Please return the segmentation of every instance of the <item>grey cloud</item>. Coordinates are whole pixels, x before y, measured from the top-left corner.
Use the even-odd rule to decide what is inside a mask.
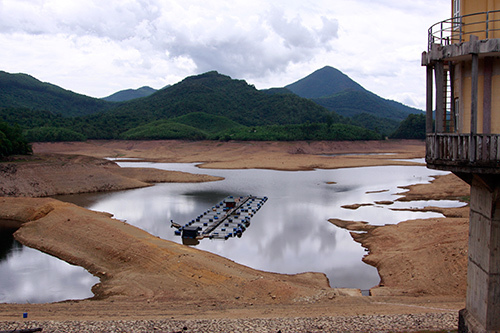
[[[279,73],[285,70],[289,64],[309,60],[321,49],[330,49],[328,42],[337,37],[338,25],[336,20],[322,17],[322,28],[317,31],[306,27],[298,16],[290,21],[285,18],[283,12],[274,9],[251,31],[238,30],[238,28],[224,36],[213,36],[209,39],[203,40],[195,40],[180,32],[175,40],[167,46],[176,55],[182,55],[190,57],[196,64],[201,72],[215,69],[232,76],[249,78],[265,76],[270,73]]]
[[[67,21],[63,20],[59,22],[62,31],[72,31],[80,35],[90,34],[98,37],[109,38],[117,41],[121,41],[136,37],[141,38],[149,38],[156,32],[155,23],[162,16],[157,6],[153,5],[151,1],[138,1],[124,4],[115,4],[112,2],[100,2],[86,8],[81,8],[82,12],[78,13]]]
[[[275,8],[270,12],[268,22],[273,29],[283,40],[284,45],[289,48],[298,47],[314,47],[315,41],[315,37],[312,32],[303,25],[300,17],[296,17],[291,20],[287,20],[284,16],[284,12]]]
[[[198,72],[217,70],[232,77],[252,79],[285,71],[288,65],[310,60],[322,50],[331,50],[330,42],[337,37],[338,23],[334,18],[318,17],[321,21],[319,27],[308,27],[299,14],[291,19],[287,18],[282,10],[273,8],[267,12],[266,8],[252,14],[261,18],[249,23],[249,18],[227,13],[221,8],[209,7],[191,11],[197,4],[184,5],[158,0],[138,0],[131,2],[105,1],[90,0],[86,2],[67,2],[63,4],[45,1],[28,1],[9,5],[9,16],[0,6],[0,31],[12,33],[59,35],[66,35],[73,39],[91,36],[115,43],[124,49],[133,49],[140,53],[144,66],[151,67],[150,59],[156,58],[171,62],[180,57],[191,59],[196,66]],[[114,64],[127,63],[118,57]]]
[[[176,56],[186,56],[192,59],[197,66],[199,71],[217,70],[225,74],[238,78],[251,78],[251,76],[260,76],[270,70],[275,71],[279,71],[285,67],[292,57],[287,54],[281,54],[275,50],[270,49],[273,45],[267,45],[258,39],[247,36],[236,35],[199,42],[178,39],[170,45],[171,52]]]
[[[286,19],[283,11],[273,8],[268,19],[270,25],[277,34],[282,38],[285,45],[291,48],[297,47],[316,48],[326,47],[323,44],[328,42],[338,37],[338,20],[329,18],[322,16],[321,19],[322,25],[321,29],[316,29],[308,28],[303,22],[299,15],[290,20]]]
[[[2,31],[12,33],[41,34],[72,34],[80,36],[87,35],[110,38],[114,40],[122,40],[132,37],[137,33],[137,29],[142,27],[149,22],[153,22],[160,17],[159,7],[155,5],[155,1],[138,0],[138,1],[124,3],[91,1],[85,2],[70,2],[66,5],[61,5],[45,1],[28,1],[17,3],[13,5],[0,7],[0,26]]]
[[[323,25],[322,29],[320,31],[321,43],[325,43],[333,39],[339,38],[338,37],[338,31],[339,25],[337,20],[335,19],[330,19],[326,17],[321,17]]]

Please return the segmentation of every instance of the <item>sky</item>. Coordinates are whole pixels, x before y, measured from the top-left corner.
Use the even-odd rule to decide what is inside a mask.
[[[186,77],[214,70],[236,79],[243,79],[261,89],[286,86],[325,66],[335,67],[366,88],[382,97],[398,101],[410,106],[425,109],[425,69],[420,64],[422,52],[426,50],[428,27],[451,16],[450,0],[285,0],[105,0],[0,0],[0,70],[12,73],[25,73],[68,90],[94,97],[104,97],[120,90],[148,86],[158,89],[178,82]]]

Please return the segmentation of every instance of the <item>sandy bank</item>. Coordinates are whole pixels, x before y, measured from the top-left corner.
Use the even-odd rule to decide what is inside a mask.
[[[395,225],[373,226],[361,221],[345,221],[330,219],[331,223],[351,231],[353,239],[369,249],[369,254],[363,258],[364,262],[377,268],[381,279],[380,286],[371,289],[372,295],[450,295],[465,298],[466,288],[468,229],[469,206],[460,208],[448,208],[428,207],[417,210],[424,211],[432,211],[442,213],[446,218],[434,218],[405,221]],[[436,178],[431,184],[409,186],[401,201],[416,200],[427,200],[458,199],[466,197],[469,192],[469,186],[453,174]],[[360,207],[353,204],[353,208]]]
[[[25,197],[43,197],[61,194],[67,194],[91,192],[98,192],[136,188],[149,186],[153,183],[166,182],[201,182],[221,180],[223,178],[205,175],[197,175],[175,171],[169,171],[144,168],[120,168],[115,162],[89,156],[77,155],[45,154],[37,154],[33,156],[19,157],[11,162],[0,163],[0,196]]]
[[[284,170],[309,170],[317,168],[329,169],[351,167],[387,165],[414,165],[415,163],[400,160],[405,159],[422,158],[425,153],[425,146],[422,141],[405,140],[399,141],[358,141],[336,142],[331,141],[309,142],[245,142],[187,141],[171,140],[163,141],[95,141],[68,143],[38,143],[33,146],[35,153],[52,153],[75,154],[100,157],[138,158],[151,161],[162,162],[189,163],[199,163],[202,168],[241,169],[254,168]]]

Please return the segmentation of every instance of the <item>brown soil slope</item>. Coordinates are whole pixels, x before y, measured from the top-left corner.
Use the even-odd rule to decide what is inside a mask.
[[[21,157],[17,160],[0,164],[0,196],[17,196],[42,197],[60,194],[66,194],[90,192],[97,192],[135,188],[149,186],[154,182],[199,182],[220,180],[223,178],[204,175],[196,175],[180,172],[151,169],[130,168],[122,169],[114,162],[95,157],[76,155],[44,154],[37,154],[33,156]]]

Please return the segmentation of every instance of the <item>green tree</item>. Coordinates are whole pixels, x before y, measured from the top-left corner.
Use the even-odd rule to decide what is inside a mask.
[[[32,150],[31,146],[22,134],[22,129],[18,126],[11,126],[4,122],[0,122],[0,157],[4,157],[12,155],[21,154],[31,154]]]
[[[26,131],[26,138],[31,142],[52,142],[75,141],[85,141],[86,137],[82,134],[66,128],[54,127],[38,127]]]
[[[390,138],[395,139],[422,139],[422,140],[426,138],[426,118],[424,114],[410,114],[400,125],[395,132],[391,134]]]

